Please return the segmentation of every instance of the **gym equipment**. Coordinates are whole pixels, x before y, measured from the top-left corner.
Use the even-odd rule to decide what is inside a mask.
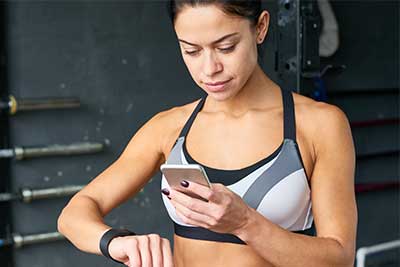
[[[399,124],[400,122],[400,118],[388,118],[386,119],[380,119],[361,121],[356,121],[350,122],[351,127],[354,128],[360,128],[374,126],[388,125]]]
[[[42,233],[22,236],[21,234],[12,234],[10,238],[0,239],[0,247],[12,246],[15,248],[20,248],[27,245],[37,244],[51,242],[60,240],[64,240],[65,238],[61,233],[57,232],[50,232],[48,233]]]
[[[392,262],[388,262],[388,258],[387,255],[380,260],[381,261],[374,263],[376,264],[367,264],[365,263],[369,261],[366,258],[371,255],[380,253],[384,256],[383,252],[387,252],[388,250],[392,250],[400,247],[400,240],[393,240],[393,241],[382,243],[367,247],[362,247],[358,249],[356,253],[357,267],[374,266],[388,266],[386,263],[392,264],[394,264],[389,266],[396,266],[397,266],[395,260]],[[399,256],[397,253],[397,265],[399,262]]]
[[[337,51],[339,47],[339,35],[338,24],[333,10],[328,0],[317,0],[318,5],[322,20],[322,30],[320,35],[319,44],[319,53],[321,57],[329,57],[333,55]]]
[[[355,184],[355,191],[356,193],[360,193],[374,191],[379,191],[389,189],[399,189],[400,187],[400,182],[398,181],[390,181],[392,182],[373,183],[361,183]]]
[[[54,198],[68,196],[73,195],[81,190],[85,185],[72,185],[68,186],[57,187],[38,189],[22,188],[16,193],[0,193],[0,203],[7,201],[19,200],[24,202],[29,203],[34,200]]]
[[[100,143],[84,142],[80,142],[78,143],[74,143],[67,145],[54,144],[45,146],[33,146],[17,147],[9,149],[0,149],[0,158],[11,158],[15,157],[16,160],[20,160],[28,158],[40,157],[49,156],[68,156],[73,155],[95,153],[103,150],[104,144]]]
[[[14,115],[18,112],[25,111],[41,110],[58,109],[67,109],[76,108],[80,107],[80,102],[79,98],[73,97],[63,97],[41,98],[22,98],[16,99],[13,95],[9,95],[8,101],[0,101],[0,113],[7,113],[10,115]]]

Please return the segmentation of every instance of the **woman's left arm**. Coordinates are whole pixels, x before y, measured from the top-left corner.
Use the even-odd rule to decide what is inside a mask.
[[[353,266],[355,257],[355,246],[358,215],[356,205],[354,185],[355,159],[355,151],[350,126],[346,116],[337,106],[327,105],[316,115],[315,121],[319,126],[314,145],[316,160],[312,174],[311,182],[312,194],[312,207],[317,236],[310,236],[294,233],[286,230],[268,220],[252,208],[249,209],[250,216],[242,228],[236,229],[233,233],[248,244],[259,254],[277,267],[282,266],[339,266],[344,267]]]

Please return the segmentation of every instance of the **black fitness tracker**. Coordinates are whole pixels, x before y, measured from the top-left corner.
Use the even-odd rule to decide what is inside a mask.
[[[101,253],[106,257],[118,263],[123,264],[123,263],[114,259],[110,256],[108,248],[110,243],[112,239],[116,237],[120,237],[132,235],[136,235],[137,234],[133,232],[126,229],[114,229],[112,228],[110,229],[104,233],[100,240],[100,245],[99,243]]]

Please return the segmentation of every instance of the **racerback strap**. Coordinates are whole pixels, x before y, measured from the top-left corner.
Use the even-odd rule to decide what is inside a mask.
[[[287,139],[292,139],[290,140],[296,141],[296,133],[295,118],[295,114],[293,96],[291,91],[287,90],[281,89],[283,101],[284,123],[284,138]]]
[[[203,106],[205,102],[206,96],[203,96],[197,105],[181,131],[179,137],[181,137],[186,136],[197,114],[201,109]]]

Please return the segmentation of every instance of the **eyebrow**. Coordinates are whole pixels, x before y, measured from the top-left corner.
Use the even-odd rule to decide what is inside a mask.
[[[228,34],[212,42],[211,44],[216,44],[225,40],[226,39],[238,34],[239,34],[239,32],[235,32],[235,33]],[[196,44],[194,44],[184,40],[180,39],[177,39],[181,42],[194,46],[199,46]]]

